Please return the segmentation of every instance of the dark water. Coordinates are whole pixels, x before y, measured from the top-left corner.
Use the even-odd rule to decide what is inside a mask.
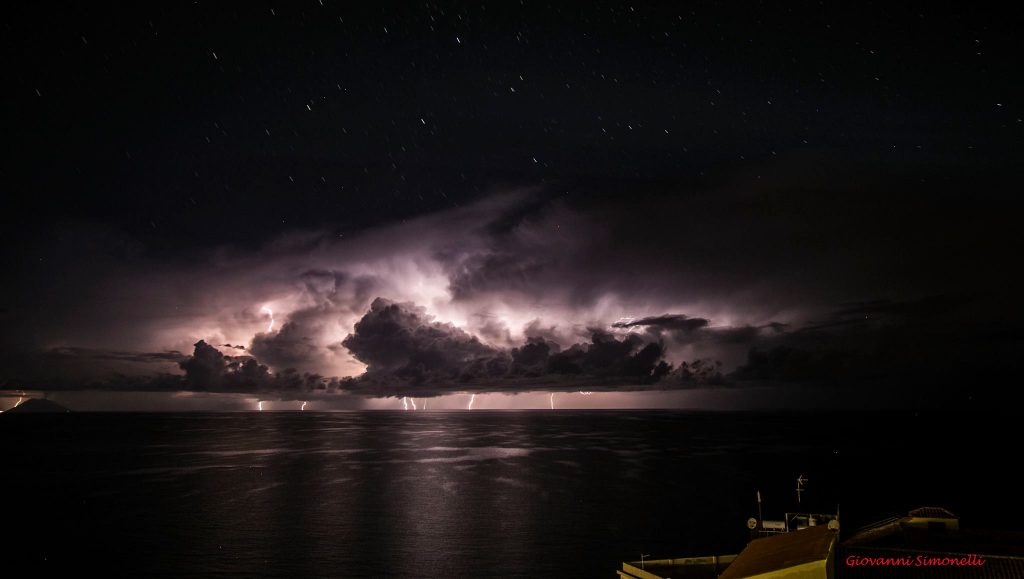
[[[805,509],[834,511],[839,502],[845,530],[922,505],[944,505],[961,515],[966,526],[1012,527],[1021,514],[1018,480],[1010,475],[1019,456],[1019,422],[1002,417],[896,414],[797,415],[709,413],[528,411],[522,412],[176,414],[0,415],[0,474],[5,567],[64,568],[108,574],[375,577],[613,577],[620,561],[650,554],[655,557],[737,552],[746,541],[745,519],[756,513],[755,490],[763,490],[767,516],[794,508],[796,475],[809,478]]]

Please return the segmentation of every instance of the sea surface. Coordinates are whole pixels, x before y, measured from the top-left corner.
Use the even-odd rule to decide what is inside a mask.
[[[52,570],[140,576],[420,577],[613,577],[623,559],[737,553],[749,538],[745,522],[757,513],[756,491],[762,491],[766,519],[787,511],[840,512],[844,531],[923,505],[945,506],[962,516],[963,526],[1021,527],[1021,481],[1012,473],[1020,459],[1020,421],[1002,416],[897,413],[847,414],[783,414],[631,411],[374,412],[333,413],[135,414],[0,415],[0,520],[4,526],[3,567],[29,573]],[[796,478],[809,479],[800,505],[796,505]]]

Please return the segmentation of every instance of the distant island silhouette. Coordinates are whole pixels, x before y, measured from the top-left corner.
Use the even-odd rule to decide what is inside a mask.
[[[45,399],[29,399],[21,404],[4,412],[4,414],[19,413],[66,413],[71,412],[71,410],[55,402]]]

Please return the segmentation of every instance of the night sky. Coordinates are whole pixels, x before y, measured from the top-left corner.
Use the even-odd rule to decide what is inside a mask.
[[[3,119],[0,387],[12,392],[0,404],[9,408],[25,390],[91,409],[251,408],[259,399],[286,409],[308,400],[317,408],[401,408],[403,396],[460,409],[474,393],[481,407],[669,407],[930,406],[954,409],[993,408],[1016,402],[1022,339],[1019,202],[1024,131],[1017,13],[932,3],[630,5],[606,3],[405,4],[358,6],[327,1],[231,6],[201,2],[109,8],[41,6],[8,10],[0,37],[6,62]]]

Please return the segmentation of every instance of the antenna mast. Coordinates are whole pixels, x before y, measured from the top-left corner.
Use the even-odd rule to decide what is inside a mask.
[[[797,493],[798,504],[801,503],[802,494],[805,490],[803,487],[806,482],[808,482],[808,479],[804,478],[803,474],[798,476],[797,483],[796,493]]]
[[[758,515],[758,522],[763,521],[762,504],[762,499],[760,491],[758,489],[757,493]]]

